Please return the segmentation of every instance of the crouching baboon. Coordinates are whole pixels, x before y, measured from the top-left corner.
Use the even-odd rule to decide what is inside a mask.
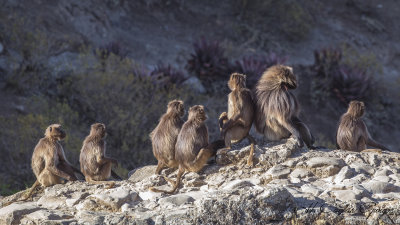
[[[253,121],[254,115],[254,104],[252,99],[250,90],[246,88],[246,75],[236,73],[232,73],[228,85],[231,91],[231,92],[228,96],[228,112],[223,112],[220,116],[219,121],[221,136],[224,139],[226,148],[219,151],[223,153],[231,148],[232,142],[240,142],[243,138],[248,138],[251,144],[249,158],[248,156],[247,164],[251,166],[253,163],[254,146],[255,142],[254,138],[249,134]]]
[[[290,91],[297,88],[297,81],[292,68],[284,65],[276,65],[269,68],[265,71],[255,87],[255,100],[256,104],[255,123],[256,130],[264,135],[269,141],[276,141],[290,137],[291,134],[296,138],[301,148],[306,142],[307,147],[313,149],[314,138],[306,125],[298,118],[300,109],[295,95]]]
[[[30,198],[35,188],[40,185],[46,187],[62,183],[62,179],[73,181],[78,180],[74,172],[80,173],[80,171],[72,166],[67,160],[63,149],[59,141],[63,140],[66,136],[65,132],[59,124],[53,124],[48,126],[45,132],[45,137],[40,139],[33,152],[31,165],[34,173],[36,177],[36,180],[26,197],[23,200]]]
[[[116,165],[118,164],[117,160],[105,156],[106,148],[105,135],[106,137],[106,128],[104,124],[100,123],[96,123],[91,125],[90,133],[84,140],[80,155],[80,162],[81,170],[84,175],[87,182],[93,184],[107,184],[109,188],[113,187],[115,183],[111,181],[107,181],[112,175],[119,179],[122,179],[112,171],[112,164]]]
[[[175,146],[179,132],[184,122],[182,118],[185,112],[184,110],[183,101],[178,100],[174,100],[168,103],[167,111],[160,119],[159,123],[155,129],[150,133],[150,137],[152,142],[152,147],[153,153],[158,162],[157,168],[155,173],[159,175],[163,167],[176,168],[178,167],[178,163],[175,159]]]
[[[151,191],[168,193],[171,194],[175,192],[179,185],[181,178],[185,171],[196,172],[200,171],[206,163],[209,158],[214,155],[218,149],[224,146],[224,142],[221,140],[209,144],[208,130],[204,121],[207,119],[203,106],[199,105],[195,105],[189,109],[189,113],[188,120],[183,125],[178,136],[175,148],[175,158],[179,164],[179,168],[176,180],[175,182],[165,177],[166,180],[173,184],[173,187],[171,191],[165,191],[157,189],[154,187],[150,187]]]
[[[344,150],[360,152],[366,149],[367,145],[380,149],[385,150],[389,150],[388,148],[372,139],[364,122],[362,119],[365,110],[365,106],[363,102],[357,101],[351,101],[348,108],[347,112],[342,115],[340,121],[337,132],[336,139],[337,148],[343,149]]]

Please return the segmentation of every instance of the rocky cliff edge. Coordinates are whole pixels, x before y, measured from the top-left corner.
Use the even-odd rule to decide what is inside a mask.
[[[256,145],[253,167],[247,167],[246,162],[250,147],[245,144],[234,146],[233,150],[211,162],[200,173],[185,173],[180,189],[172,195],[147,191],[150,186],[158,186],[167,190],[171,188],[162,176],[154,175],[155,166],[147,166],[131,171],[129,180],[117,181],[114,188],[107,189],[102,185],[90,185],[82,181],[70,182],[46,188],[38,191],[31,201],[13,203],[0,209],[0,224],[313,224],[400,224],[400,154],[386,151],[360,153],[338,150],[321,149],[317,150],[299,149],[292,138],[281,142]],[[20,192],[14,195],[2,198],[0,204],[5,205],[11,200],[18,198],[24,192]],[[170,178],[175,178],[177,171],[167,169],[162,172]]]

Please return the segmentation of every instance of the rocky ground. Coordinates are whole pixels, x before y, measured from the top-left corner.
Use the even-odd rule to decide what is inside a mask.
[[[173,195],[150,192],[148,188],[155,185],[163,189],[170,188],[162,176],[154,175],[155,166],[147,166],[131,171],[129,180],[118,181],[114,188],[108,189],[101,185],[90,185],[82,181],[70,182],[46,188],[36,193],[32,201],[13,203],[0,209],[0,224],[311,224],[400,224],[400,172],[399,168],[400,154],[391,152],[367,152],[359,153],[330,149],[314,150],[299,149],[292,138],[281,142],[256,145],[255,158],[255,166],[250,167],[245,164],[249,149],[246,143],[235,146],[233,150],[225,155],[218,156],[215,162],[208,165],[199,173],[185,173],[180,189]],[[1,204],[6,205],[11,200],[18,198],[23,192],[1,199]],[[173,179],[176,175],[176,171],[168,169],[163,172]]]

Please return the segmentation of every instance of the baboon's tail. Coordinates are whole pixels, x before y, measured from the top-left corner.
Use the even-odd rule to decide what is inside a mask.
[[[171,189],[170,191],[162,190],[158,189],[154,187],[150,187],[149,190],[155,192],[159,192],[163,193],[172,194],[176,191],[179,186],[180,182],[182,176],[185,171],[184,169],[180,167],[178,172],[176,181],[173,185],[172,191]],[[172,182],[170,179],[166,179],[167,181]]]
[[[36,187],[40,185],[39,181],[36,179],[35,183],[33,184],[29,191],[23,199],[20,199],[20,201],[25,201],[31,197],[36,188]]]
[[[210,156],[215,156],[218,150],[225,147],[225,143],[224,140],[217,140],[213,142],[206,147],[208,149],[212,152],[212,155]]]

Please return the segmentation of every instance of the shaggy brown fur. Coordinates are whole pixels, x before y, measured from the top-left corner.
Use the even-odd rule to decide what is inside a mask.
[[[182,118],[185,112],[184,110],[183,101],[178,100],[174,100],[170,102],[169,101],[167,111],[160,119],[160,121],[156,128],[151,132],[150,136],[152,143],[153,154],[158,161],[158,165],[155,173],[159,175],[163,167],[176,168],[178,167],[178,163],[175,159],[175,146],[179,132],[184,122]]]
[[[349,107],[346,113],[342,115],[338,128],[336,137],[337,147],[344,150],[354,151],[358,152],[362,151],[366,149],[367,145],[380,149],[384,150],[388,150],[388,148],[372,139],[364,122],[362,119],[365,110],[365,106],[363,102],[357,101],[352,101],[349,103]]]
[[[243,139],[247,137],[251,143],[250,154],[248,158],[248,165],[253,165],[253,161],[254,147],[255,142],[254,138],[249,135],[250,130],[253,122],[254,116],[254,104],[252,99],[250,90],[246,88],[246,75],[235,73],[233,73],[230,77],[228,84],[231,92],[228,96],[228,112],[223,112],[220,116],[219,120],[221,135],[225,142],[225,149],[222,149],[218,152],[224,153],[231,148],[232,142],[239,142]]]
[[[313,148],[314,138],[306,125],[298,118],[300,109],[295,95],[290,91],[297,88],[297,81],[295,76],[291,67],[280,65],[276,65],[269,68],[265,71],[255,87],[255,99],[256,105],[255,122],[256,130],[264,135],[269,141],[276,141],[290,137],[291,134],[296,138],[301,147],[303,146],[303,140],[309,148]]]
[[[175,192],[179,185],[181,178],[185,171],[196,172],[201,170],[211,156],[215,155],[217,149],[223,147],[223,141],[217,141],[209,145],[208,130],[204,121],[207,119],[203,106],[199,105],[195,105],[189,109],[189,115],[188,120],[184,123],[178,136],[175,148],[175,158],[179,164],[179,169],[175,183],[167,178],[164,178],[173,184],[173,187],[171,191],[165,191],[157,189],[153,187],[150,188],[151,191],[159,192],[163,192],[171,194]]]
[[[80,171],[72,166],[67,160],[63,149],[59,141],[65,138],[66,134],[62,128],[60,124],[53,124],[48,126],[45,132],[45,137],[40,139],[34,150],[31,163],[32,169],[37,179],[35,183],[34,183],[26,197],[23,200],[30,198],[35,188],[40,185],[46,187],[62,183],[62,179],[73,181],[78,180],[74,173],[75,172],[81,173]]]
[[[105,140],[106,132],[106,128],[104,124],[100,123],[96,123],[91,126],[90,134],[84,140],[80,155],[80,162],[81,170],[85,176],[85,180],[89,183],[96,184],[107,184],[109,188],[113,187],[115,183],[111,181],[105,181],[109,179],[112,173],[112,164],[116,165],[118,164],[117,160],[105,156],[106,148],[106,144]]]

